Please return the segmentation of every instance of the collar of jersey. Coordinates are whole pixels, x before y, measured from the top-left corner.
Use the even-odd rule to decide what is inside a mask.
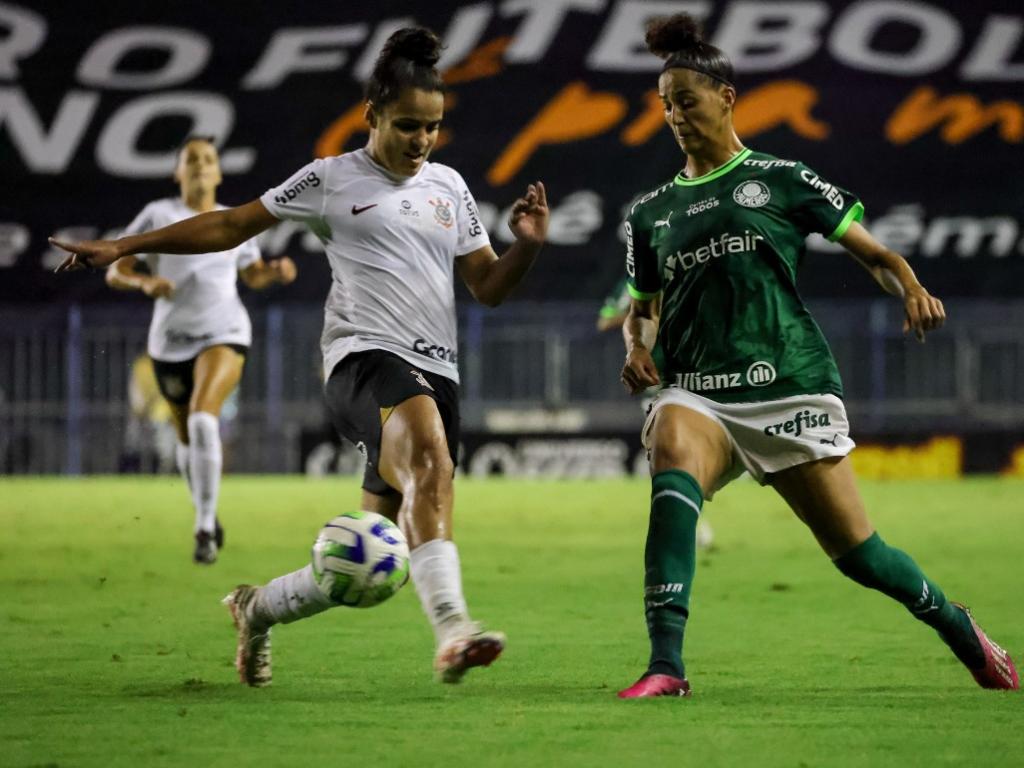
[[[411,182],[416,179],[426,166],[426,162],[418,169],[416,174],[410,177],[398,175],[393,173],[376,161],[365,147],[358,150],[361,151],[367,163],[375,170],[386,177],[395,184],[400,186],[408,182]]]
[[[674,183],[681,186],[693,186],[703,184],[716,179],[726,174],[748,157],[752,152],[751,148],[745,148],[724,164],[702,176],[691,179],[684,177],[681,171],[675,178]]]

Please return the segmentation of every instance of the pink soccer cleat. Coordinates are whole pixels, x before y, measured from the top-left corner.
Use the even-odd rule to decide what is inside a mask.
[[[630,687],[618,692],[618,697],[622,699],[640,698],[660,696],[669,696],[688,697],[692,695],[689,683],[686,679],[663,674],[653,674],[641,678]]]
[[[984,651],[985,657],[985,666],[970,672],[980,686],[987,689],[1008,690],[1019,690],[1019,676],[1013,661],[1007,652],[989,638],[975,620],[969,608],[959,603],[952,603],[957,607],[964,611],[970,621],[976,636]]]

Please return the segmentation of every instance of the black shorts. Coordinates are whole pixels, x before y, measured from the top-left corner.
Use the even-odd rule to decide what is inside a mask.
[[[340,435],[360,448],[367,460],[362,488],[380,496],[399,492],[387,484],[378,473],[382,428],[386,415],[382,412],[418,395],[427,395],[435,401],[444,427],[450,457],[456,465],[460,423],[457,384],[446,377],[423,370],[394,354],[381,350],[371,350],[345,356],[334,368],[325,386],[325,397],[334,427]]]
[[[159,390],[165,399],[170,403],[176,405],[187,405],[190,401],[194,386],[194,369],[196,357],[183,361],[171,362],[152,359],[153,367]],[[236,344],[224,344],[246,358],[248,347]]]

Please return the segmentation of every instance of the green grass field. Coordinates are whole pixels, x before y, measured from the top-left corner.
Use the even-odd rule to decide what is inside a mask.
[[[431,680],[432,637],[411,586],[379,609],[339,609],[274,631],[274,685],[264,690],[240,686],[233,668],[234,632],[219,599],[239,581],[262,581],[303,565],[321,522],[356,505],[357,487],[352,481],[230,476],[222,488],[221,516],[229,538],[219,563],[208,569],[191,564],[191,512],[179,479],[0,480],[0,765],[9,766],[412,766],[852,766],[1021,765],[1024,760],[1024,698],[981,690],[930,630],[914,621],[901,607],[842,578],[771,490],[736,483],[705,508],[715,528],[716,548],[699,559],[686,652],[693,699],[620,702],[613,695],[642,671],[647,653],[640,592],[648,489],[641,481],[571,482],[457,481],[456,519],[467,597],[476,617],[509,633],[509,650],[493,668],[473,672],[460,687],[442,687]],[[996,640],[1018,656],[1024,651],[1019,566],[1024,530],[1024,483],[1007,479],[864,484],[872,517],[887,540],[909,551],[952,597],[966,601]]]

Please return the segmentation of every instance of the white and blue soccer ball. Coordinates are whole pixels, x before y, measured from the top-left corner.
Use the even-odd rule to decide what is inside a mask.
[[[410,569],[408,547],[404,534],[396,525],[382,515],[372,512],[360,511],[339,515],[324,525],[312,547],[312,567],[317,584],[326,596],[335,604],[353,607],[372,607],[390,598],[408,581]]]

